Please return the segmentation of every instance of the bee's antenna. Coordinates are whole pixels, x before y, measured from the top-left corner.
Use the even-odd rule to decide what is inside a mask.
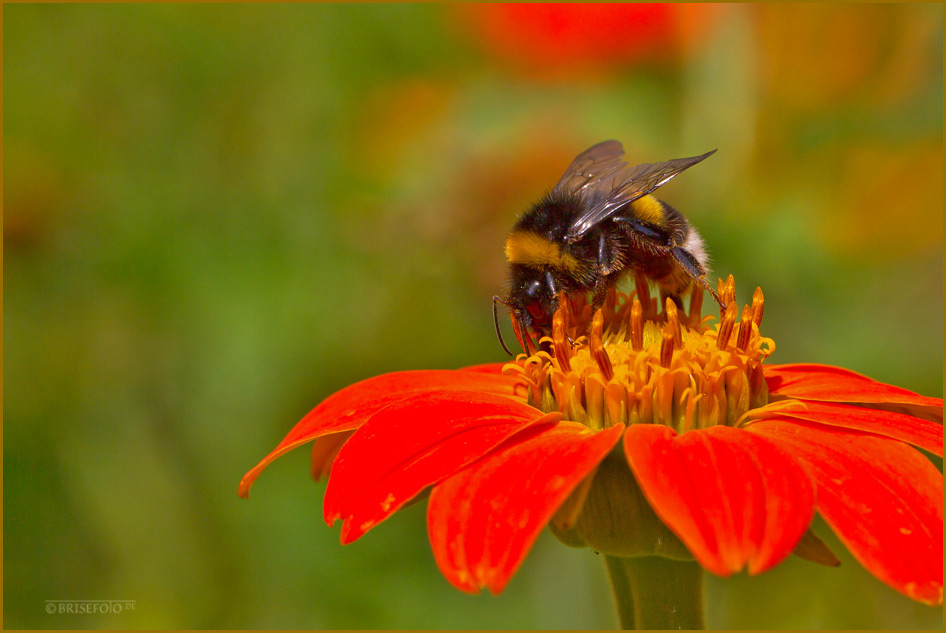
[[[493,312],[495,329],[502,347],[509,356],[514,356],[514,355],[505,344],[501,332],[498,320],[497,303],[501,303],[508,307],[508,304],[504,300],[497,296],[493,296]]]

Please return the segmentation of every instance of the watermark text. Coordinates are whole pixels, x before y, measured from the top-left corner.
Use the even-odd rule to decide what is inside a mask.
[[[120,614],[125,611],[134,610],[136,606],[136,600],[45,600],[45,612],[50,615],[59,614],[82,615],[89,614]]]

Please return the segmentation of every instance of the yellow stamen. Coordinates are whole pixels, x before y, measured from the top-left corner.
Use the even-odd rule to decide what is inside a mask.
[[[717,347],[721,350],[726,349],[729,345],[730,340],[735,323],[736,311],[736,306],[734,301],[728,304],[719,326],[717,340]]]
[[[757,328],[761,327],[764,305],[764,300],[763,293],[760,287],[757,287],[753,294],[752,303],[752,320],[755,324]]]
[[[606,293],[603,309],[606,314],[615,314],[616,310],[617,296],[617,292],[612,288]]]
[[[514,312],[510,312],[510,316],[515,336],[522,347],[527,350],[527,354],[531,356],[535,354],[537,350],[531,336],[528,331],[528,330],[521,327],[519,321],[516,317]]]
[[[599,309],[595,314],[592,320],[590,342],[592,355],[598,367],[606,382],[611,380],[614,376],[613,367],[610,360],[602,339],[604,320],[602,311]]]
[[[563,371],[571,371],[571,366],[569,361],[572,351],[571,345],[567,345],[566,330],[566,316],[567,310],[563,302],[560,309],[556,311],[553,317],[552,336],[553,343],[552,347],[554,352],[556,361]]]
[[[651,310],[650,306],[651,302],[649,287],[646,278],[640,275],[635,275],[635,283],[636,295],[645,310],[648,314]]]
[[[752,423],[754,409],[768,405],[768,392],[761,365],[776,347],[773,341],[760,335],[759,328],[764,302],[760,289],[753,296],[752,305],[738,311],[732,278],[719,284],[720,296],[730,299],[718,325],[710,326],[699,311],[699,294],[691,294],[689,314],[684,314],[672,299],[665,299],[662,313],[657,313],[658,304],[641,282],[629,296],[615,291],[608,294],[601,309],[592,312],[588,297],[562,297],[553,319],[551,336],[543,339],[546,351],[531,350],[506,369],[524,378],[530,404],[548,412],[560,411],[568,418],[598,430],[615,424],[657,423],[671,426],[681,432],[722,424]],[[527,344],[532,343],[528,336],[523,337]]]
[[[718,294],[723,305],[729,306],[728,305],[735,302],[735,287],[734,278],[731,273],[725,281],[720,280],[718,286]]]
[[[750,306],[744,306],[738,332],[736,348],[743,351],[747,349],[749,338],[752,332],[753,320],[753,312]]]
[[[673,334],[673,343],[676,348],[682,347],[682,337],[678,314],[678,310],[676,304],[672,299],[668,297],[665,303],[665,307],[667,319],[667,323]]]
[[[644,328],[643,313],[641,303],[636,296],[632,304],[629,327],[629,338],[633,350],[640,352],[643,348],[643,332]]]
[[[664,327],[662,331],[662,337],[659,361],[661,367],[670,368],[671,364],[674,346],[674,334],[672,324],[668,322]]]

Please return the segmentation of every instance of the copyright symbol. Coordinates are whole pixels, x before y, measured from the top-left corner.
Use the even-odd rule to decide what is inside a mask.
[[[47,603],[45,606],[45,611],[49,614],[54,614],[56,611],[56,605],[53,603]]]

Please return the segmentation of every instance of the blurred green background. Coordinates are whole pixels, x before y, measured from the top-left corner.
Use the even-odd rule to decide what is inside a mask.
[[[427,543],[423,503],[400,513],[350,547],[320,518],[324,484],[311,483],[305,449],[286,456],[264,472],[249,503],[236,498],[237,481],[319,400],[353,381],[391,370],[455,367],[505,358],[493,333],[489,299],[504,283],[503,241],[515,215],[555,182],[576,153],[608,137],[623,141],[632,162],[720,152],[660,191],[699,227],[712,252],[715,274],[734,274],[742,301],[760,284],[766,293],[764,332],[778,343],[772,362],[810,361],[841,365],[928,395],[942,396],[943,249],[942,5],[624,5],[569,7],[320,5],[226,6],[6,5],[4,25],[4,606],[5,628],[609,628],[615,624],[603,563],[592,551],[568,549],[545,532],[502,596],[468,596],[453,589],[438,573]],[[814,528],[844,560],[836,570],[792,558],[761,577],[707,578],[707,625],[719,628],[941,628],[943,611],[914,604],[865,573],[819,520]],[[133,599],[137,607],[120,615],[46,615],[44,599]]]

